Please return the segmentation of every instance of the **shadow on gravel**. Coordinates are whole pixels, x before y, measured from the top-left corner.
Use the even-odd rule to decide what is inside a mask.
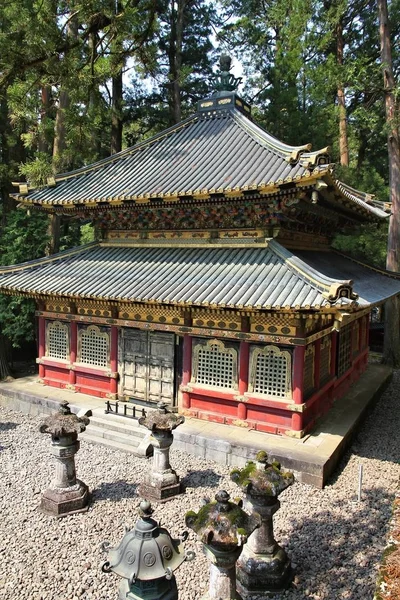
[[[217,487],[222,477],[222,476],[216,473],[211,469],[204,470],[190,471],[180,480],[184,488],[207,487]]]
[[[2,422],[4,423],[0,423],[0,432],[5,431],[16,429],[20,424],[12,422]]]
[[[129,483],[123,480],[119,480],[119,481],[107,483],[103,483],[97,488],[93,489],[91,493],[92,495],[93,501],[109,500],[114,501],[118,501],[124,498],[132,498],[137,497],[137,489],[138,485],[136,484]]]
[[[377,572],[374,567],[380,562],[387,534],[394,496],[389,494],[384,488],[363,489],[362,502],[353,504],[349,501],[333,503],[333,511],[325,511],[313,516],[300,519],[293,519],[290,527],[280,532],[276,531],[278,544],[281,541],[296,567],[297,592],[303,592],[304,597],[320,597],[329,600],[347,599],[352,600],[365,600],[374,596]]]

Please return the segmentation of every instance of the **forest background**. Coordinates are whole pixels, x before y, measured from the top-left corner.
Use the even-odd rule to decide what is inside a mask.
[[[2,265],[23,262],[94,239],[91,226],[71,219],[45,216],[42,212],[18,210],[10,195],[13,180],[39,185],[46,182],[49,176],[86,165],[128,147],[180,121],[194,111],[196,102],[210,93],[210,79],[221,51],[233,55],[242,66],[245,82],[239,94],[253,105],[253,119],[282,141],[295,145],[311,142],[314,149],[330,146],[332,161],[338,163],[336,177],[385,201],[389,200],[388,137],[379,31],[378,0],[220,0],[214,3],[202,0],[2,0],[0,8],[0,259]],[[12,355],[11,349],[34,339],[33,301],[0,295],[0,376],[7,372],[1,349],[8,349],[8,360]],[[335,245],[378,266],[386,266],[387,226],[366,227],[336,236]],[[400,56],[400,0],[394,0],[388,4],[394,81],[399,82]],[[398,102],[399,88],[391,89]]]

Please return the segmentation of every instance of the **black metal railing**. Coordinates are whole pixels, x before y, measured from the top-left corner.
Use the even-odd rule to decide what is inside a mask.
[[[106,404],[105,414],[113,414],[133,419],[137,419],[140,417],[146,417],[147,414],[144,408],[140,408],[136,406],[125,403],[119,403],[118,401],[112,402],[108,400],[104,403]]]

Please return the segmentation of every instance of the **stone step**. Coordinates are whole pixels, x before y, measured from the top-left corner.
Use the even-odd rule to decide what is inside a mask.
[[[111,429],[107,429],[100,426],[100,427],[94,424],[90,424],[86,430],[89,434],[100,438],[100,437],[129,445],[138,446],[143,440],[146,434],[139,431],[135,433],[138,435],[133,435]]]
[[[127,453],[132,454],[136,456],[147,457],[138,451],[138,447],[133,444],[128,444],[102,437],[86,432],[80,434],[79,438],[84,441],[94,444],[98,444],[117,450],[121,450]]]
[[[138,456],[149,456],[153,453],[153,449],[148,439],[151,432],[146,429],[135,426],[126,425],[123,423],[110,423],[105,419],[92,416],[85,432],[80,435],[81,439],[95,443],[100,443],[113,447],[113,444],[117,444],[117,447]]]
[[[113,415],[106,415],[98,416],[97,414],[93,414],[90,418],[90,422],[88,426],[89,431],[93,427],[94,427],[120,433],[126,436],[130,436],[138,438],[143,438],[149,431],[145,428],[140,426],[137,420],[129,419],[122,417],[116,417]]]

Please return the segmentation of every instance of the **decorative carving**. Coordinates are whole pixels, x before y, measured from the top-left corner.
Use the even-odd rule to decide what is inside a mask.
[[[255,201],[221,203],[217,204],[167,206],[153,207],[148,206],[132,207],[118,211],[114,210],[101,210],[97,215],[100,228],[104,230],[112,230],[112,239],[116,239],[117,232],[123,231],[123,237],[127,239],[140,239],[145,230],[160,230],[159,236],[165,235],[165,239],[170,239],[171,233],[168,237],[166,232],[175,231],[173,237],[185,239],[184,230],[239,229],[258,229],[271,224],[279,224],[278,214],[286,197],[272,199]],[[208,237],[207,232],[203,237]]]
[[[218,311],[220,312],[199,309],[199,310],[192,310],[193,326],[200,327],[204,327],[204,326],[217,329],[225,329],[240,331],[241,329],[241,319],[240,315],[228,311],[224,312]]]
[[[137,321],[162,323],[178,325],[184,325],[184,315],[183,310],[178,308],[158,307],[139,305],[129,305],[120,309],[118,317],[122,319],[129,319]]]
[[[349,281],[345,284],[341,284],[335,283],[330,286],[329,292],[324,292],[323,295],[332,304],[336,303],[340,298],[347,298],[351,300],[357,300],[359,296],[353,292],[352,286],[353,282]]]
[[[216,91],[232,91],[236,90],[242,81],[242,77],[235,78],[230,72],[232,60],[230,56],[225,54],[221,54],[220,59],[219,68],[219,72],[211,77],[212,85]]]
[[[46,310],[50,312],[56,312],[60,313],[61,312],[66,313],[70,313],[71,311],[71,307],[65,304],[64,304],[57,302],[53,302],[49,303],[46,303]]]
[[[293,323],[293,319],[288,315],[266,314],[268,315],[259,315],[250,318],[250,331],[259,333],[264,332],[269,334],[290,335],[292,336],[296,334],[296,327]]]
[[[248,391],[279,398],[291,398],[292,394],[292,387],[291,364],[292,360],[290,351],[286,350],[282,350],[276,346],[269,345],[264,347],[256,346],[251,347]]]

